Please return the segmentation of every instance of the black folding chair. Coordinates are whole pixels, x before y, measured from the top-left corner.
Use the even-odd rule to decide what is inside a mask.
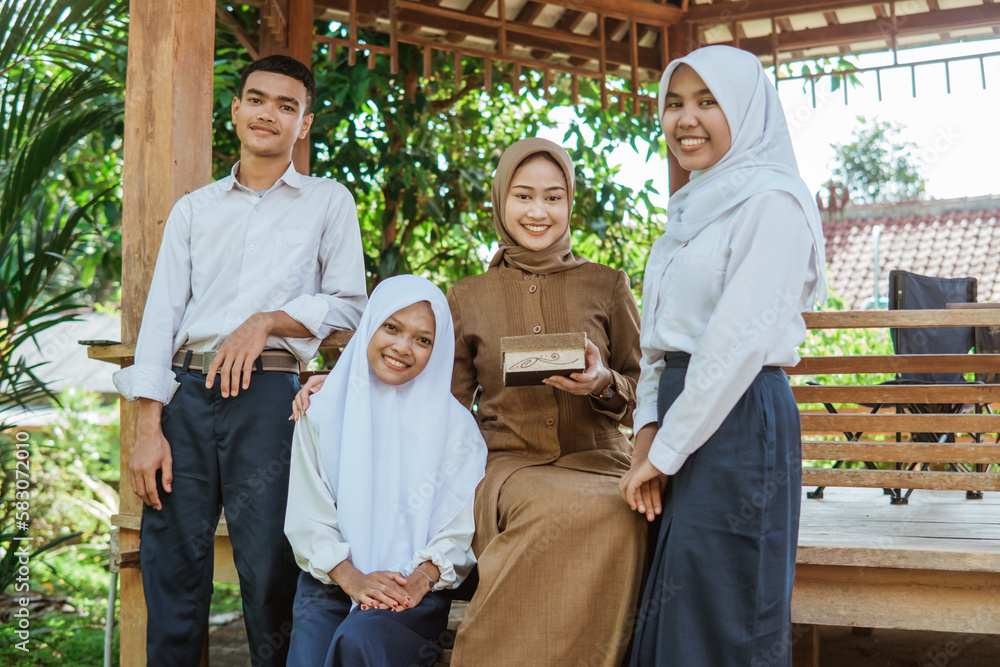
[[[975,303],[977,299],[977,279],[972,277],[956,278],[931,277],[893,269],[889,275],[889,310],[945,309],[948,304]],[[905,355],[922,354],[966,354],[975,347],[976,337],[975,327],[964,327],[890,329],[895,354]],[[889,382],[896,384],[964,384],[968,382],[962,373],[900,373],[896,380]],[[907,403],[896,405],[897,412],[915,414],[958,414],[971,408],[968,404],[921,404]],[[911,442],[956,443],[956,433],[910,433]],[[982,491],[967,491],[967,499],[982,499]],[[968,471],[963,464],[948,463],[949,470]],[[970,434],[975,442],[980,442],[983,434]],[[895,490],[906,499],[912,491]],[[919,465],[924,469],[930,464],[910,464],[910,470]],[[979,414],[982,410],[982,405],[970,406]],[[896,433],[897,442],[901,440],[901,434]]]
[[[889,274],[889,310],[944,309],[948,303],[974,303],[977,298],[977,280],[973,278],[940,278],[924,276],[901,270],[891,270]],[[890,329],[895,354],[966,354],[974,347],[976,334],[974,327],[954,327],[938,328],[920,328]],[[962,384],[967,383],[962,373],[899,373],[897,378],[882,384]],[[969,408],[966,404],[925,404],[905,403],[895,405],[896,412],[904,414],[957,414]],[[941,443],[956,442],[956,433],[911,433],[911,441]],[[912,490],[885,488],[884,493],[890,496],[890,504],[907,504]],[[908,465],[897,463],[896,469],[906,468],[912,470],[919,466],[925,470],[928,464],[919,462]],[[807,493],[808,498],[823,498],[823,486]],[[844,433],[848,441],[860,441],[863,432]],[[982,492],[967,491],[967,499],[982,499]],[[874,415],[886,404],[866,404]],[[967,471],[962,464],[948,463],[949,469]],[[865,461],[867,469],[877,469],[875,462]],[[825,404],[827,411],[836,414],[833,404]],[[981,442],[982,434],[971,434],[975,442]],[[836,461],[833,467],[838,469],[844,462]],[[983,406],[975,405],[975,411],[980,414]],[[901,442],[902,434],[897,432],[896,441]]]

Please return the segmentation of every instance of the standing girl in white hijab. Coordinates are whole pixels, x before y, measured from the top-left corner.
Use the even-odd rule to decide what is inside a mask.
[[[486,448],[474,418],[450,393],[455,336],[448,303],[440,290],[426,279],[410,275],[388,278],[375,289],[355,335],[305,413],[307,391],[297,397],[294,417],[300,417],[294,433],[285,531],[302,571],[294,604],[289,665],[368,666],[433,665],[442,650],[436,641],[446,628],[450,603],[439,591],[458,586],[476,562],[472,552],[474,491],[485,470]]]
[[[619,484],[625,501],[652,520],[662,510],[663,521],[639,616],[631,665],[738,667],[791,664],[790,605],[796,553],[801,484],[801,449],[798,411],[782,367],[798,363],[796,347],[806,336],[802,312],[825,297],[823,238],[817,208],[799,175],[778,95],[753,54],[730,47],[711,45],[670,63],[660,82],[659,111],[667,144],[682,166],[691,172],[691,181],[670,198],[665,233],[654,243],[645,271],[641,335],[642,363],[634,422],[637,434],[631,470]]]

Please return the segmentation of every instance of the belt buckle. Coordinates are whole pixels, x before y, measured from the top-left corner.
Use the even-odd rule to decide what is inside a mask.
[[[207,351],[202,354],[202,359],[201,370],[204,375],[208,375],[209,373],[210,367],[218,351]]]

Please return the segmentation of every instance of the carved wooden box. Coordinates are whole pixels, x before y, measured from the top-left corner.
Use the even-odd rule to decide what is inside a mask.
[[[586,333],[549,334],[505,337],[501,337],[501,349],[505,386],[526,386],[541,385],[544,379],[555,375],[568,376],[572,373],[585,371]]]

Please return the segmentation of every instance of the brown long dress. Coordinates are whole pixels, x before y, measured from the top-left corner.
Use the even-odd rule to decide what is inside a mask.
[[[630,640],[642,570],[647,531],[645,519],[628,508],[619,495],[617,481],[629,469],[631,445],[617,425],[630,426],[639,369],[639,313],[625,274],[600,264],[587,263],[565,271],[538,275],[501,265],[457,283],[448,293],[456,329],[456,356],[452,392],[463,404],[471,405],[478,384],[484,388],[476,415],[489,450],[485,477],[476,491],[476,551],[480,584],[458,632],[452,665],[475,667],[619,665]],[[608,403],[545,386],[504,388],[499,341],[502,336],[584,331],[600,351],[605,364],[613,373],[618,394]]]

